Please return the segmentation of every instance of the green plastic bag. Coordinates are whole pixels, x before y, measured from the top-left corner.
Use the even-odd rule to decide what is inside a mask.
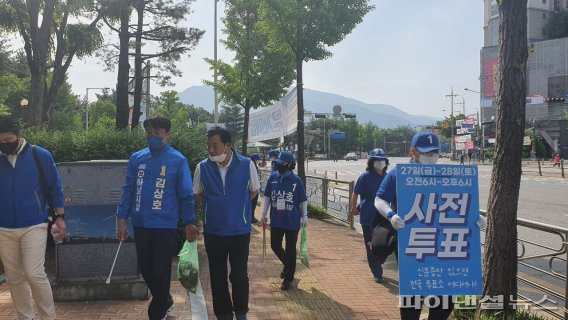
[[[199,263],[197,245],[197,241],[189,242],[186,240],[182,249],[178,255],[179,257],[178,265],[177,270],[177,276],[183,287],[187,289],[190,293],[196,293],[198,284],[199,276]]]
[[[300,246],[299,254],[301,262],[307,267],[309,267],[309,260],[308,247],[307,232],[307,228],[303,227],[301,231],[301,235]]]

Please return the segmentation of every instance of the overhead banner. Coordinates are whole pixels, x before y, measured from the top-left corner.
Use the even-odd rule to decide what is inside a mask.
[[[281,100],[269,107],[263,109],[250,115],[249,126],[249,142],[254,142],[268,140],[278,138],[282,138],[287,135],[294,133],[297,129],[297,117],[298,112],[297,103],[297,92],[295,88],[290,92]]]
[[[398,164],[396,168],[397,194],[397,212],[407,225],[397,231],[398,241],[399,291],[401,296],[414,295],[428,296],[453,295],[482,295],[481,252],[480,230],[476,223],[479,217],[479,195],[477,166]]]

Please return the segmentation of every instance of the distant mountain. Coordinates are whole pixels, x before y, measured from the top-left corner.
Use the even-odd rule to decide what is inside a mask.
[[[381,128],[394,128],[398,126],[409,126],[413,127],[419,125],[431,124],[442,119],[424,115],[413,115],[402,111],[394,106],[382,104],[368,104],[354,99],[331,93],[317,91],[308,89],[304,89],[304,104],[305,110],[317,113],[331,113],[334,105],[340,105],[344,113],[355,113],[359,123],[372,122]],[[177,94],[181,101],[186,104],[192,104],[212,112],[214,101],[212,87],[203,85],[204,86],[192,86]]]

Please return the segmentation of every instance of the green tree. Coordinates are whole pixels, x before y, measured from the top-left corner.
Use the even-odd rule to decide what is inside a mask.
[[[241,153],[247,154],[248,132],[250,110],[269,104],[283,96],[294,78],[294,60],[288,47],[281,43],[270,42],[269,34],[262,30],[259,12],[260,0],[229,0],[225,2],[226,8],[224,21],[227,38],[224,42],[226,47],[235,53],[234,65],[232,66],[221,61],[206,60],[220,73],[221,81],[217,82],[205,81],[206,84],[214,86],[221,96],[221,100],[231,105],[237,105],[244,108],[244,121],[242,145]]]
[[[210,122],[214,122],[214,118],[213,114],[204,109],[200,107],[197,107],[193,105],[189,105],[188,108],[188,117],[191,123],[189,124],[192,126],[197,126],[202,123]]]
[[[60,130],[77,130],[82,128],[82,104],[77,96],[72,93],[70,84],[66,82],[63,82],[58,90],[58,95],[55,101],[51,117],[51,127]]]
[[[450,128],[453,128],[453,135],[455,136],[457,132],[456,129],[456,121],[458,120],[462,120],[466,118],[466,116],[462,114],[459,114],[454,116],[446,117],[442,120],[436,122],[436,126],[441,128],[439,131],[440,135],[449,139],[452,135],[452,129]]]
[[[188,106],[180,102],[176,91],[170,90],[161,93],[159,97],[155,99],[153,106],[152,115],[160,115],[169,118],[172,122],[172,127],[181,128],[187,128],[189,125],[189,110]]]
[[[56,4],[55,19],[54,23],[55,53],[53,57],[52,76],[47,91],[46,102],[43,110],[42,120],[47,121],[52,128],[54,123],[51,119],[56,100],[59,96],[58,91],[66,80],[67,72],[74,58],[83,58],[94,53],[102,46],[103,38],[98,27],[98,23],[103,16],[107,13],[108,7],[99,6],[97,1],[79,0],[68,0],[64,3],[60,2]],[[77,23],[69,23],[69,19],[80,19],[88,17],[92,19],[89,23],[75,22]],[[85,12],[93,13],[94,17],[84,15]]]
[[[272,41],[286,43],[294,53],[296,68],[296,79],[298,114],[297,134],[298,154],[298,174],[305,182],[304,151],[304,134],[303,75],[303,62],[314,60],[323,60],[332,56],[328,48],[338,43],[358,25],[367,13],[375,7],[369,5],[369,0],[338,0],[332,1],[310,0],[265,0],[261,10],[263,17],[263,28],[272,35]]]
[[[242,138],[243,132],[243,121],[244,117],[241,106],[222,106],[222,109],[219,115],[219,123],[225,123],[227,130],[231,133],[233,140],[233,146],[236,147],[238,143]]]
[[[483,296],[503,297],[504,310],[484,310],[477,308],[478,316],[482,314],[497,314],[501,317],[508,318],[514,314],[517,295],[517,227],[516,229],[519,191],[521,180],[521,166],[525,123],[526,77],[526,62],[528,57],[527,34],[527,0],[499,0],[498,4],[500,14],[499,41],[499,82],[497,118],[496,147],[491,178],[487,212],[488,216],[483,263]]]
[[[58,89],[63,84],[67,70],[75,56],[85,56],[94,52],[102,44],[102,38],[97,28],[97,23],[104,12],[98,5],[96,1],[82,0],[8,0],[6,4],[0,5],[0,17],[2,17],[0,28],[6,32],[18,32],[23,41],[26,59],[31,75],[29,94],[29,104],[23,116],[28,124],[36,125],[49,120]],[[75,21],[81,21],[88,18],[95,11],[95,17],[88,25],[81,22],[72,24],[68,23],[70,17]]]
[[[378,134],[377,136],[378,129],[376,125],[370,121],[363,126],[363,127],[361,131],[361,149],[364,151],[368,151],[373,149],[374,148],[378,147]]]
[[[142,99],[143,81],[148,75],[142,74],[144,62],[148,68],[152,59],[152,77],[162,86],[172,84],[172,75],[181,77],[182,73],[177,64],[183,54],[187,54],[196,46],[204,32],[196,28],[188,28],[180,26],[191,12],[191,6],[192,0],[133,0],[129,1],[111,0],[116,8],[117,15],[111,16],[104,20],[105,24],[119,35],[118,53],[113,48],[106,50],[105,61],[107,69],[111,70],[118,64],[118,75],[117,94],[118,106],[116,118],[117,128],[121,129],[126,128],[128,117],[128,81],[130,69],[129,56],[134,58],[134,81],[132,127],[134,128],[138,126],[141,113],[140,108]],[[136,12],[135,24],[130,24],[132,11]],[[143,46],[151,47],[152,51],[143,52]],[[120,27],[115,26],[116,22],[120,22]],[[132,44],[130,38],[134,38]]]
[[[114,119],[116,112],[116,106],[111,100],[107,99],[99,99],[95,102],[90,104],[88,108],[90,125],[96,126],[99,121],[104,121],[106,126],[109,122],[107,118],[113,119],[110,123],[112,123],[114,128],[115,122],[114,124],[115,119]]]

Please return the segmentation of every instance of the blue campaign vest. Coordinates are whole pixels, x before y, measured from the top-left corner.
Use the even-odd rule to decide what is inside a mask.
[[[204,233],[219,236],[230,236],[247,234],[251,232],[251,220],[252,216],[251,205],[251,201],[249,189],[250,181],[250,159],[237,154],[233,148],[233,157],[225,178],[225,186],[223,186],[219,169],[217,164],[209,159],[205,159],[199,164],[200,168],[200,176],[204,197],[203,208],[204,214],[203,218],[204,228]]]
[[[302,215],[300,203],[307,201],[307,198],[302,180],[295,174],[291,174],[284,176],[278,173],[273,173],[267,182],[264,193],[268,198],[266,201],[271,201],[270,218],[270,226],[288,230],[300,230],[300,220]],[[285,210],[277,211],[277,202],[279,198],[285,200]]]

